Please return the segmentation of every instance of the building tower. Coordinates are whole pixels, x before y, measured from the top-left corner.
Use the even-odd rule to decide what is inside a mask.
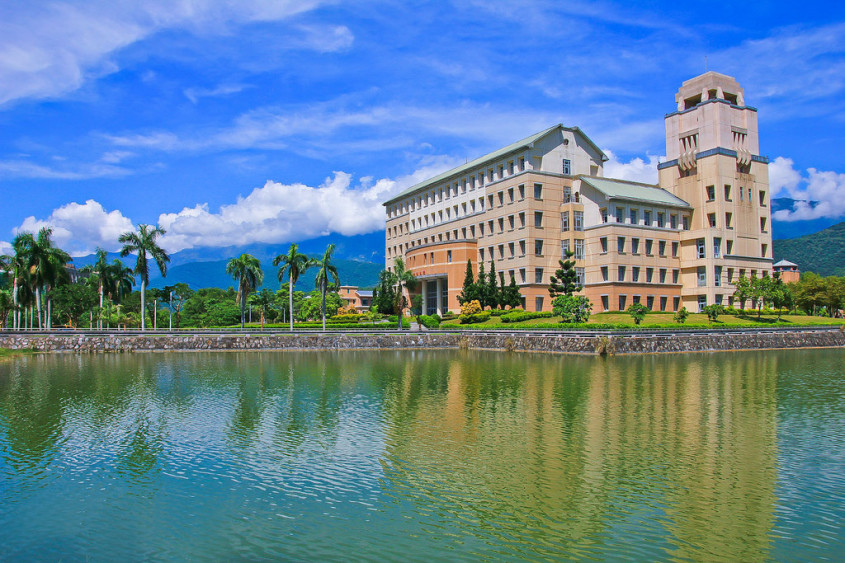
[[[681,232],[682,303],[690,310],[697,311],[707,304],[729,303],[736,277],[770,275],[772,268],[772,247],[767,158],[759,155],[759,145],[756,109],[745,104],[744,91],[734,78],[711,71],[684,82],[676,95],[677,110],[665,116],[667,161],[659,165],[659,185],[690,204],[694,211]]]

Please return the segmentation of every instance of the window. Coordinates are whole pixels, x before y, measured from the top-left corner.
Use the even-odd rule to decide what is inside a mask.
[[[677,216],[673,214],[671,215],[670,216],[670,228],[673,229],[677,229]]]
[[[704,308],[706,307],[707,303],[706,295],[701,295],[699,296],[698,297],[698,311],[699,313],[703,312]]]
[[[653,277],[654,269],[652,268],[646,268],[646,283],[653,283]]]
[[[482,263],[485,259],[485,252],[484,248],[480,248],[479,251],[480,261],[482,261]]]
[[[520,212],[519,215],[520,228],[524,228],[525,226],[525,214],[524,212]]]
[[[602,223],[607,223],[608,221],[608,212],[607,208],[601,208],[600,211]]]
[[[645,244],[645,254],[650,257],[653,253],[653,240],[650,239],[646,239]]]
[[[479,232],[481,237],[485,236],[484,235],[484,226],[485,226],[483,222],[482,222],[480,223],[479,224]]]
[[[534,183],[534,199],[541,200],[542,198],[542,184],[538,183]]]
[[[644,225],[649,226],[651,226],[651,211],[646,210],[643,214],[643,219]]]
[[[585,268],[581,267],[575,267],[576,277],[576,282],[578,286],[583,287],[585,284]]]
[[[520,274],[520,282],[524,284],[526,281],[526,269],[524,268],[520,268],[519,272]]]
[[[714,240],[714,258],[721,258],[721,245],[722,239],[718,237],[714,237],[713,242]]]
[[[624,221],[624,208],[622,207],[616,207],[616,222],[619,223],[623,223]]]
[[[600,269],[601,273],[602,281],[608,281],[608,267],[603,265]]]
[[[452,252],[451,250],[447,250],[447,263],[451,263],[452,261]]]
[[[638,224],[638,210],[636,209],[630,209],[629,216],[630,220],[630,224],[634,225]]]
[[[661,240],[659,241],[658,242],[658,252],[660,256],[665,256],[666,245],[666,241]]]
[[[535,270],[535,283],[538,284],[542,284],[543,282],[543,276],[544,272],[543,268],[538,268],[536,269]]]
[[[542,297],[535,297],[535,310],[539,312],[543,310],[543,304],[544,298]]]
[[[617,281],[622,282],[626,281],[625,280],[626,267],[624,266],[618,266],[617,277]]]
[[[761,217],[760,220],[760,229],[762,233],[766,233],[766,217]]]
[[[689,216],[683,215],[682,220],[683,230],[689,230],[690,228],[690,223]]]
[[[733,281],[733,277],[734,269],[732,268],[728,268],[727,271],[727,281],[728,283],[732,283]]]
[[[697,268],[697,284],[700,288],[706,286],[706,267],[701,266]]]
[[[722,266],[716,266],[714,269],[714,283],[715,287],[721,287],[722,270]]]
[[[543,240],[539,239],[535,240],[535,255],[538,256],[542,256],[543,246]]]
[[[518,160],[518,170],[520,171],[524,171],[525,169],[525,159],[524,157],[520,157]]]
[[[497,169],[498,171],[498,176],[500,179],[504,177],[504,165],[500,164]]]
[[[640,303],[641,299],[641,296],[639,295],[634,295],[632,300],[634,304],[636,304]]]
[[[632,254],[639,254],[639,245],[640,239],[638,238],[632,238],[631,241],[631,250]]]
[[[488,223],[488,231],[490,235],[493,235],[494,233],[494,222],[493,220],[489,220]]]
[[[504,244],[499,244],[498,246],[499,254],[499,258],[502,259],[503,259],[505,255],[504,248]]]
[[[761,256],[763,257],[767,257],[768,245],[766,244],[762,244],[761,249]]]
[[[474,239],[475,237],[475,225],[471,225],[470,228],[470,237]]]
[[[508,166],[508,173],[509,175],[513,175],[514,173],[514,161],[510,160],[512,161],[508,161],[507,168]]]
[[[665,296],[661,296],[660,299],[660,311],[666,311],[667,304],[668,298]]]
[[[676,269],[673,269],[673,284],[678,284],[679,282],[680,270]]]
[[[647,305],[646,305],[649,310],[653,310],[654,304],[654,296],[647,296],[647,302],[646,300]]]
[[[543,213],[541,212],[535,212],[534,215],[534,227],[537,228],[542,228],[543,226]]]
[[[601,295],[601,300],[603,311],[608,311],[609,309],[609,296],[607,295]]]
[[[715,228],[716,226],[716,214],[714,213],[710,213],[707,215],[708,221],[708,223],[711,228]]]
[[[608,249],[608,238],[606,237],[601,237],[600,239],[601,251],[603,254],[607,253]]]
[[[524,256],[526,252],[526,244],[525,240],[520,240],[519,242],[520,256]]]
[[[525,188],[524,184],[522,184],[518,186],[519,196],[520,200],[524,199],[525,195]],[[525,159],[520,159],[523,160]]]
[[[673,296],[673,311],[678,311],[680,303],[680,298],[679,296],[675,296],[674,298]]]
[[[665,228],[665,214],[662,212],[658,212],[657,215],[657,227],[660,228]]]
[[[583,211],[573,211],[574,219],[574,231],[583,231]]]
[[[733,246],[733,242],[732,240],[728,240],[727,242],[726,240],[726,252],[727,256],[732,254]]]
[[[752,200],[752,188],[748,188],[748,201],[751,202]]]
[[[635,283],[639,281],[640,267],[632,267],[632,281],[635,282]]]
[[[697,251],[697,258],[701,259],[705,258],[706,252],[706,248],[705,239],[697,239],[696,243]]]
[[[667,269],[663,268],[662,267],[659,271],[659,283],[663,284],[666,283],[666,279]]]
[[[731,201],[731,186],[726,184],[725,186],[724,184],[724,197],[726,201]]]
[[[706,186],[706,191],[707,201],[714,201],[715,199],[715,186]]]
[[[732,213],[726,211],[725,216],[725,227],[728,229],[733,229],[732,220]]]
[[[562,164],[562,173],[565,175],[570,175],[571,173],[571,164],[569,159],[563,159]]]
[[[618,237],[617,238],[617,245],[618,249],[617,250],[619,254],[624,254],[625,248],[625,237],[620,236]]]
[[[580,239],[575,239],[575,254],[574,256],[576,260],[582,260],[585,258],[584,245],[584,240]]]
[[[618,299],[619,305],[619,311],[625,311],[626,307],[626,303],[627,297],[626,295],[619,295]]]
[[[563,239],[565,240],[561,240],[561,259],[567,260],[570,257],[567,255],[570,250],[570,240],[568,239]]]
[[[766,205],[765,200],[765,191],[759,191],[758,193],[760,206],[764,206]]]
[[[564,186],[563,189],[563,203],[570,203],[572,199],[572,188],[569,186]]]
[[[504,204],[504,193],[503,191],[499,191],[498,194],[498,198],[499,204],[500,206]]]
[[[494,196],[493,194],[489,194],[488,197],[488,208],[492,208],[494,205]]]
[[[512,187],[508,189],[508,195],[509,203],[513,203],[515,200],[514,191],[514,187],[513,189]]]
[[[509,230],[513,230],[515,226],[515,219],[514,215],[510,215],[509,217],[508,215],[508,226]]]
[[[509,242],[508,244],[509,252],[509,257],[514,259],[515,255],[515,243],[513,242]]]
[[[739,187],[740,202],[744,200],[744,189],[741,187]]]

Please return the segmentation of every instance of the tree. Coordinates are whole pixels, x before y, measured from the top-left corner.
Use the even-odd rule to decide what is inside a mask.
[[[31,294],[30,273],[28,258],[30,246],[35,242],[31,233],[24,232],[15,236],[11,244],[15,254],[4,256],[5,267],[12,277],[13,325],[14,330],[22,328],[22,320],[21,315],[22,309],[30,303]]]
[[[492,309],[498,308],[501,298],[497,282],[497,276],[493,259],[490,259],[490,270],[488,274],[487,287],[487,304]]]
[[[263,273],[258,258],[244,252],[240,257],[231,259],[227,264],[226,269],[226,273],[233,277],[238,283],[238,291],[237,295],[240,305],[240,313],[241,327],[243,330],[245,323],[245,307],[246,301],[250,293],[257,289],[263,282]]]
[[[379,280],[374,290],[372,307],[378,314],[389,315],[395,313],[396,297],[396,289],[395,291],[396,281],[395,276],[391,271],[384,269],[379,274]]]
[[[301,275],[310,267],[316,263],[304,254],[298,252],[298,244],[292,243],[287,254],[276,256],[273,260],[273,266],[281,266],[278,271],[278,280],[281,285],[285,273],[287,272],[289,281],[289,289],[288,293],[290,316],[290,331],[293,332],[293,295],[296,283]]]
[[[104,301],[105,290],[106,286],[110,284],[109,274],[111,273],[107,260],[107,252],[99,246],[96,250],[96,260],[94,264],[86,267],[82,269],[91,273],[90,282],[96,284],[99,300],[99,309],[102,310]],[[102,329],[102,319],[98,319],[98,328]]]
[[[478,299],[478,288],[475,282],[473,272],[471,259],[468,260],[462,291],[457,297],[459,304],[462,305],[467,302]]]
[[[319,269],[315,281],[316,287],[320,290],[322,298],[322,328],[325,332],[326,318],[326,292],[328,291],[330,283],[340,284],[338,272],[335,266],[331,263],[332,255],[335,249],[335,244],[329,244],[322,258],[313,262],[313,265]]]
[[[703,311],[708,317],[708,321],[712,323],[716,321],[719,315],[724,313],[724,307],[720,304],[713,304],[704,306]]]
[[[567,261],[559,260],[560,267],[550,279],[549,292],[552,299],[559,295],[571,295],[583,288],[577,284],[577,273],[575,270],[575,261],[570,259],[575,255],[573,251],[566,251],[566,255]]]
[[[744,310],[745,301],[750,298],[752,293],[751,286],[751,278],[739,277],[734,284],[735,286],[735,290],[733,296],[734,300],[738,300],[740,310]]]
[[[783,309],[791,310],[794,306],[794,300],[792,292],[788,284],[784,284],[778,271],[774,276],[770,289],[769,295],[772,305],[777,311],[777,320],[780,321],[781,315]]]
[[[506,307],[515,308],[521,306],[522,300],[519,288],[516,283],[514,275],[511,275],[509,284],[502,289],[502,298],[501,307]]]
[[[167,302],[172,314],[175,314],[176,320],[176,329],[180,328],[181,313],[185,304],[194,292],[186,283],[181,282],[170,286],[165,286],[162,290],[167,296]]]
[[[571,322],[580,323],[586,322],[589,318],[592,309],[592,305],[588,298],[584,296],[566,295],[559,295],[553,299],[553,314],[562,318],[562,322],[567,323]]]
[[[148,254],[153,258],[162,276],[166,278],[167,264],[171,260],[166,252],[156,242],[157,237],[167,234],[165,230],[158,226],[152,227],[146,224],[139,224],[137,232],[126,232],[120,235],[118,240],[123,246],[120,252],[121,257],[125,257],[132,253],[137,253],[136,265],[133,272],[140,277],[141,284],[141,311],[145,311],[145,294],[146,288],[149,283],[149,275]],[[141,331],[145,330],[146,326],[145,320],[146,316],[141,314]]]
[[[476,300],[478,300],[483,310],[486,305],[488,300],[488,286],[486,282],[487,278],[483,261],[479,263],[478,277],[476,284]]]
[[[259,309],[261,330],[263,331],[265,319],[266,316],[273,306],[275,302],[275,295],[272,290],[266,288],[250,296],[249,301],[251,306],[254,306]]]
[[[673,317],[676,323],[680,324],[684,324],[689,315],[689,313],[685,306],[683,307],[675,313]]]
[[[343,307],[344,303],[337,292],[332,289],[337,286],[332,284],[324,297],[320,290],[315,290],[307,296],[303,295],[301,301],[298,314],[298,318],[302,320],[316,319],[322,317],[324,311],[327,318],[335,315]]]
[[[42,321],[42,296],[46,296],[50,288],[67,279],[67,273],[64,266],[71,262],[71,258],[67,253],[53,245],[52,238],[52,228],[43,227],[35,237],[31,237],[27,242],[25,255],[30,274],[29,279],[35,298],[39,329],[43,328]],[[47,315],[45,323],[49,329],[49,315]]]
[[[14,304],[11,292],[7,290],[0,289],[0,329],[5,328],[9,313],[14,309]]]
[[[57,288],[53,293],[53,300],[55,304],[55,312],[58,317],[65,320],[67,325],[73,328],[78,328],[80,317],[84,314],[88,313],[97,303],[98,299],[98,293],[95,288],[84,284],[66,284]]]
[[[106,283],[105,288],[108,298],[118,303],[125,297],[132,293],[132,288],[135,284],[135,280],[132,269],[124,265],[122,261],[118,259],[114,259],[106,268]]]
[[[411,291],[416,287],[417,281],[411,271],[406,269],[404,262],[401,257],[397,257],[394,261],[394,274],[397,286],[395,298],[398,320],[398,330],[402,330],[402,321],[403,311],[406,305],[406,300],[403,291],[403,286]]]
[[[636,325],[639,325],[645,318],[649,311],[648,307],[641,303],[633,303],[627,308],[626,312],[631,315]]]

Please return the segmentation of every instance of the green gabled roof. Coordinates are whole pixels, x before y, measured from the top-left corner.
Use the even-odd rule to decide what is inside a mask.
[[[691,207],[688,203],[662,188],[656,185],[646,184],[615,179],[585,176],[579,176],[580,180],[601,192],[609,199],[621,199],[656,203],[670,206],[687,208]]]
[[[425,189],[446,179],[453,176],[458,176],[491,160],[496,160],[533,144],[553,131],[561,129],[577,133],[595,150],[601,155],[602,162],[609,159],[598,146],[577,127],[566,127],[561,124],[556,125],[492,152],[412,186],[408,188],[384,203],[385,207],[400,199],[418,191]]]

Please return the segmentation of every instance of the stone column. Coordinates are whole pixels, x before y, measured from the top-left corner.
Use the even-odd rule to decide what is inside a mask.
[[[422,293],[422,314],[427,315],[427,281],[421,281],[420,286]]]
[[[437,314],[442,316],[442,306],[441,302],[442,284],[442,279],[437,277],[436,282],[436,304]]]

